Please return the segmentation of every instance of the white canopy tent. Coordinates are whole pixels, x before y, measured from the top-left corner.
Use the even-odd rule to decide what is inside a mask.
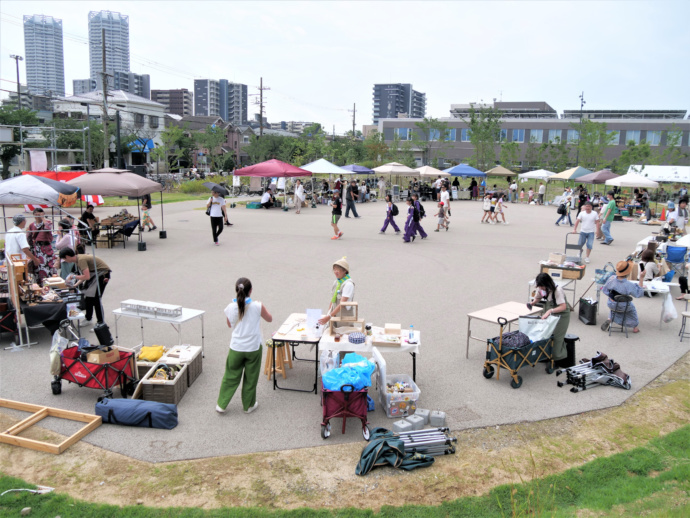
[[[332,174],[336,175],[349,174],[353,174],[345,170],[322,158],[303,166],[299,167],[314,174]]]
[[[606,181],[605,184],[609,186],[626,187],[656,188],[660,185],[656,182],[648,179],[636,174],[630,174],[630,173]]]
[[[531,172],[519,174],[518,177],[522,180],[528,180],[532,179],[548,181],[549,177],[555,175],[555,173],[544,169],[539,169]]]
[[[423,166],[415,169],[419,174],[420,177],[447,177],[451,176],[449,173],[442,171],[430,166]]]
[[[418,176],[419,172],[402,164],[395,162],[391,162],[375,168],[373,169],[376,173],[381,174],[385,174],[401,176]]]
[[[662,165],[631,165],[627,171],[627,175],[638,175],[647,179],[658,182],[690,183],[690,166]]]

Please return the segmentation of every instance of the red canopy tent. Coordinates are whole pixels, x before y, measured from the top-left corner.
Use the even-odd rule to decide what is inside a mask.
[[[234,171],[234,176],[272,177],[295,177],[312,176],[312,173],[300,168],[276,159],[272,159],[254,165],[245,167]]]

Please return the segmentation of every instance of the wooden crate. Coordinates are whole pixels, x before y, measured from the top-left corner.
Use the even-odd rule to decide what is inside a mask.
[[[555,266],[545,265],[541,265],[541,273],[545,273],[550,274],[550,270],[561,272],[561,279],[570,279],[579,280],[583,278],[585,273],[585,268],[562,268]]]
[[[186,364],[187,366],[188,387],[192,385],[202,372],[202,348],[199,346],[183,345],[173,347],[160,358],[160,363],[171,364]],[[179,357],[175,357],[179,348],[187,348],[191,348],[194,352],[191,362],[182,361]]]
[[[167,381],[163,380],[153,380],[149,378],[142,380],[143,394],[143,399],[146,400],[174,404],[178,404],[186,392],[188,387],[187,380],[187,366],[185,363],[180,371],[174,380]],[[152,375],[155,371],[154,367],[150,372]]]

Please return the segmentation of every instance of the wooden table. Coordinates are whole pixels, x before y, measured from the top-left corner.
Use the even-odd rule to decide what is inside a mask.
[[[535,306],[532,310],[528,309],[525,303],[511,301],[469,313],[468,314],[468,322],[466,352],[466,358],[469,358],[469,349],[470,339],[472,339],[485,343],[487,338],[478,338],[471,335],[471,325],[472,319],[498,324],[498,318],[505,318],[508,323],[508,331],[510,328],[511,324],[517,321],[520,317],[525,316],[532,315],[541,311],[541,308]]]

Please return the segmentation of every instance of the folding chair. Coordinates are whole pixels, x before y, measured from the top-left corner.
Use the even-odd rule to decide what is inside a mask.
[[[580,246],[579,241],[580,235],[578,234],[566,233],[564,256],[566,255],[566,262],[572,262],[577,264],[581,264],[582,258],[582,253],[584,246],[585,242]],[[576,242],[568,243],[569,239]]]
[[[680,276],[686,276],[686,265],[688,248],[686,247],[667,246],[666,251],[666,261],[672,270],[678,272]]]
[[[628,339],[628,332],[626,322],[627,312],[632,301],[632,296],[628,295],[618,295],[613,298],[616,303],[615,308],[610,310],[609,337],[613,331],[618,332],[624,332]],[[624,315],[622,317],[621,324],[615,324],[614,317],[616,313]]]

